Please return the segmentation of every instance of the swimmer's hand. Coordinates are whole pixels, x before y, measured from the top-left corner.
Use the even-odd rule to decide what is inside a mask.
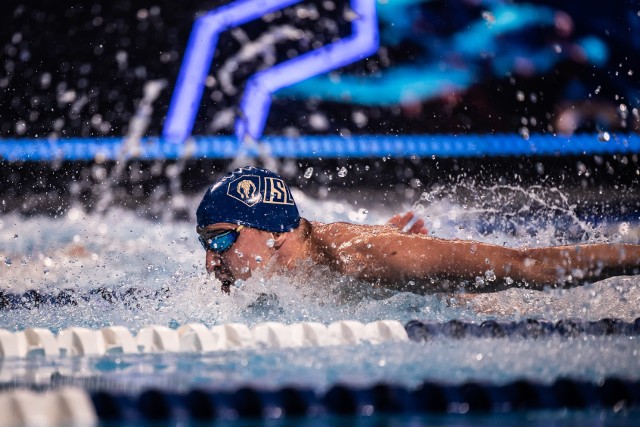
[[[414,219],[415,215],[412,211],[410,211],[403,214],[397,214],[392,217],[387,221],[386,225],[393,227],[405,232],[412,234],[422,234],[427,235],[429,230],[424,226],[424,222],[421,218],[417,220],[407,228],[408,224]]]

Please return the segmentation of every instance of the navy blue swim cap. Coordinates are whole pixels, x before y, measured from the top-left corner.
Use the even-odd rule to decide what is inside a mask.
[[[280,176],[268,170],[254,167],[244,167],[236,170],[226,175],[213,185],[205,194],[196,212],[198,227],[205,227],[212,224],[223,222],[239,224],[271,232],[286,232],[298,227],[300,220],[299,213],[291,193],[288,187]]]

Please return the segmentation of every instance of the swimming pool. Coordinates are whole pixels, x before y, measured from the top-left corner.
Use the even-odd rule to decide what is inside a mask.
[[[526,319],[554,322],[565,319],[595,320],[614,317],[630,323],[640,316],[640,276],[616,277],[582,287],[540,292],[522,289],[465,297],[455,294],[424,295],[378,289],[322,270],[291,277],[262,277],[258,274],[223,296],[216,281],[204,273],[202,251],[196,239],[193,223],[148,218],[144,213],[112,208],[103,217],[75,207],[57,217],[3,215],[0,219],[0,251],[5,262],[0,272],[3,292],[19,293],[35,288],[44,293],[67,288],[80,295],[97,288],[123,293],[135,287],[138,297],[108,300],[98,293],[63,306],[24,303],[31,308],[0,310],[0,325],[12,332],[35,326],[56,332],[74,326],[97,329],[120,324],[135,332],[148,325],[163,325],[175,328],[192,322],[210,326],[235,322],[251,326],[264,322],[318,322],[324,324],[350,319],[365,323],[387,318],[405,323],[414,318],[437,323],[458,320],[478,324],[486,320],[515,321]],[[110,354],[106,356],[10,359],[2,360],[0,376],[4,388],[19,387],[52,388],[70,384],[94,391],[133,394],[152,388],[173,393],[185,393],[194,388],[231,390],[249,386],[271,390],[293,385],[326,394],[336,383],[367,387],[380,383],[393,384],[411,390],[426,381],[454,385],[472,382],[503,385],[522,379],[548,385],[566,377],[596,384],[612,377],[637,382],[640,372],[638,336],[621,334],[599,336],[547,336],[538,338],[442,336],[425,342],[402,342],[285,349],[263,348],[206,353]],[[557,189],[541,197],[541,190],[506,187],[475,188],[479,202],[474,206],[444,196],[441,188],[424,194],[415,205],[386,206],[379,200],[368,205],[356,204],[355,197],[312,199],[299,192],[294,194],[304,216],[312,220],[381,223],[397,211],[413,209],[425,220],[431,233],[439,237],[470,239],[514,245],[540,245],[613,240],[637,243],[640,239],[638,218],[629,215],[599,222],[576,215]],[[603,411],[588,416],[588,412],[533,412],[531,424],[550,422],[581,424],[587,419],[633,424],[639,417],[634,411]],[[470,420],[426,418],[419,422],[450,425]],[[517,197],[528,202],[512,213],[509,203],[495,203]],[[377,421],[391,425],[412,423],[402,417]],[[185,201],[193,207],[198,200]]]

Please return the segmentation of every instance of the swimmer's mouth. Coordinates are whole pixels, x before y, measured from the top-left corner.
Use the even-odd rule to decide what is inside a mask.
[[[232,274],[230,272],[226,272],[220,269],[216,269],[214,272],[215,276],[222,284],[221,288],[222,292],[226,293],[230,293],[230,289],[234,282],[235,281]]]

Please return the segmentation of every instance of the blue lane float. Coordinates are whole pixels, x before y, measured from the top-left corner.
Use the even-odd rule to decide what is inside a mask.
[[[254,159],[267,153],[275,157],[298,158],[361,158],[384,157],[407,158],[412,156],[423,157],[489,157],[522,156],[588,155],[640,152],[640,135],[599,135],[589,134],[568,136],[535,134],[526,139],[512,134],[494,135],[366,135],[347,137],[333,135],[323,136],[304,136],[292,138],[276,136],[265,136],[259,143],[241,144],[234,136],[194,136],[182,143],[177,143],[157,137],[149,137],[134,141],[114,137],[52,139],[32,138],[0,139],[0,159],[7,161],[100,161],[136,158],[143,160],[190,158],[201,159],[231,159],[241,155]]]
[[[80,303],[98,300],[114,304],[119,302],[127,306],[135,306],[135,303],[142,299],[152,299],[156,300],[165,297],[170,292],[168,288],[164,287],[156,290],[147,290],[135,288],[115,289],[103,287],[99,287],[83,291],[76,289],[38,290],[33,289],[20,293],[7,292],[0,290],[0,311],[5,310],[34,309],[49,306],[53,307],[76,306]]]
[[[640,382],[611,377],[594,384],[565,377],[549,384],[520,380],[504,384],[479,383],[445,384],[427,381],[412,389],[390,384],[381,383],[370,386],[334,385],[325,392],[299,387],[268,389],[252,386],[227,391],[195,389],[178,392],[168,392],[158,389],[147,389],[138,394],[103,391],[88,392],[77,388],[58,388],[39,391],[12,389],[0,391],[3,425],[36,425],[47,419],[47,425],[95,425],[99,422],[109,425],[137,425],[150,423],[185,423],[222,422],[241,420],[272,424],[281,420],[291,422],[311,420],[324,420],[328,425],[337,420],[348,422],[380,416],[408,417],[448,414],[487,415],[536,411],[598,411],[599,416],[621,412],[636,413],[640,405]]]
[[[426,342],[443,337],[457,339],[474,338],[516,338],[531,339],[555,336],[567,337],[588,335],[593,336],[605,336],[612,335],[635,336],[640,335],[640,317],[631,322],[626,322],[622,320],[613,318],[605,318],[595,321],[575,319],[562,319],[556,322],[552,322],[534,319],[526,319],[518,321],[500,321],[488,320],[481,323],[464,322],[456,320],[440,323],[411,320],[405,326],[409,339],[418,342]]]
[[[317,393],[309,389],[290,387],[274,390],[246,387],[233,391],[192,390],[185,393],[169,393],[158,390],[147,390],[136,396],[99,392],[90,395],[98,417],[101,421],[126,422],[153,421],[198,421],[248,419],[272,419],[331,416],[356,416],[458,413],[502,413],[514,411],[572,409],[596,409],[611,410],[625,408],[637,408],[640,404],[640,382],[608,377],[599,384],[564,378],[549,384],[545,384],[521,380],[502,385],[475,383],[449,385],[426,381],[414,390],[389,384],[377,384],[370,387],[356,387],[340,384],[335,385],[324,393]]]

